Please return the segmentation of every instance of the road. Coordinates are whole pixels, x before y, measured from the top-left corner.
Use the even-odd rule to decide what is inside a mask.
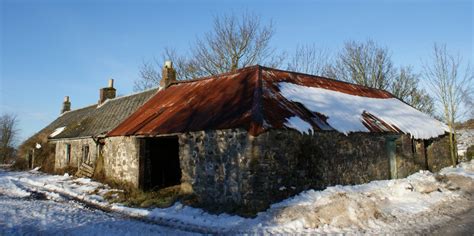
[[[458,236],[465,235],[474,235],[474,200],[471,205],[472,207],[471,209],[464,213],[458,216],[456,216],[454,220],[447,223],[441,226],[437,227],[430,232],[430,234],[435,235],[443,236],[448,235],[454,235],[452,236],[460,235]]]

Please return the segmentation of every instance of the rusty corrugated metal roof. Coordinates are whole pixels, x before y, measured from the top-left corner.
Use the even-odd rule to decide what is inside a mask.
[[[287,118],[297,115],[313,126],[314,130],[332,130],[332,127],[327,124],[325,114],[313,113],[301,104],[287,100],[279,92],[278,82],[289,82],[310,87],[315,87],[342,92],[347,94],[375,98],[394,98],[391,94],[385,91],[321,77],[310,75],[268,68],[259,65],[240,69],[235,72],[218,75],[195,80],[177,82],[165,89],[158,92],[140,108],[109,133],[108,136],[153,135],[191,132],[193,131],[241,128],[248,130],[252,135],[257,135],[270,128],[276,128],[287,129],[284,124]],[[398,128],[387,124],[370,114],[365,114],[363,117],[365,126],[372,132],[399,132]]]

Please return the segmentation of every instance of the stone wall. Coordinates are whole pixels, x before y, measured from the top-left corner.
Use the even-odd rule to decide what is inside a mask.
[[[413,139],[408,135],[401,135],[396,141],[396,163],[397,175],[393,178],[404,178],[420,170],[428,170],[426,159],[425,147],[424,140],[417,140]]]
[[[226,205],[229,210],[243,206],[253,211],[265,209],[271,203],[310,188],[321,189],[327,186],[338,184],[356,184],[363,183],[376,179],[390,179],[390,162],[385,154],[385,136],[363,133],[348,136],[335,132],[323,132],[312,135],[302,135],[296,131],[274,130],[264,133],[257,137],[250,136],[243,129],[196,132],[180,135],[180,158],[182,173],[182,183],[191,189],[205,205],[210,206]]]
[[[449,135],[445,135],[425,142],[427,147],[426,150],[427,154],[427,158],[428,170],[433,171],[431,172],[436,172],[447,166],[452,165],[449,149]]]
[[[132,137],[109,137],[104,140],[104,145],[102,149],[102,155],[104,159],[104,174],[107,179],[112,181],[125,183],[137,188],[139,187],[139,169],[140,165],[139,160],[139,151],[140,144],[139,139]]]
[[[180,153],[180,165],[182,172],[181,182],[186,191],[190,191],[195,193],[201,203],[208,204],[207,208],[226,206],[230,208],[224,210],[228,211],[242,202],[242,194],[250,190],[247,183],[250,176],[248,167],[252,154],[251,138],[245,130],[233,129],[235,130],[223,130],[203,132],[195,132],[179,135]]]
[[[388,140],[394,140],[395,163],[397,170],[396,178],[403,178],[421,169],[437,166],[446,166],[445,157],[441,154],[439,159],[427,161],[426,156],[431,156],[439,152],[443,153],[447,151],[440,147],[443,141],[435,141],[429,145],[428,152],[425,153],[425,142],[421,140],[413,140],[407,135],[391,135],[368,133],[354,133],[347,136],[337,132],[320,132],[310,135],[303,135],[293,130],[271,130],[256,137],[250,136],[245,130],[234,129],[227,130],[195,132],[179,135],[180,149],[180,158],[183,186],[197,195],[200,202],[207,208],[218,208],[224,211],[230,211],[243,207],[252,212],[264,210],[272,203],[307,189],[322,189],[328,186],[340,184],[359,184],[371,181],[391,178]]]
[[[55,170],[67,167],[67,166],[78,167],[82,163],[83,151],[83,147],[88,144],[89,148],[89,159],[91,163],[94,163],[97,157],[98,153],[98,147],[92,138],[83,138],[85,139],[57,140],[53,141],[54,144],[56,144],[55,153]],[[67,144],[71,145],[70,158],[69,162],[67,161],[66,152],[66,148]]]
[[[322,189],[328,186],[340,184],[360,184],[373,180],[390,178],[390,163],[386,151],[386,138],[382,135],[363,133],[357,133],[347,136],[337,132],[318,132],[312,135],[303,135],[294,131],[287,131],[273,130],[257,137],[254,144],[258,150],[257,155],[253,156],[249,167],[251,174],[249,190],[243,195],[244,204],[257,211],[265,209],[271,203],[308,189]]]

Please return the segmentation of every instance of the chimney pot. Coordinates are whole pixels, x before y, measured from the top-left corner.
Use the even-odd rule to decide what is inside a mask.
[[[111,88],[115,87],[113,86],[114,84],[114,80],[113,79],[109,79],[108,83],[108,87]]]

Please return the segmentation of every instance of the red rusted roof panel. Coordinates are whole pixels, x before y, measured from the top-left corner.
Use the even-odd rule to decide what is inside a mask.
[[[257,135],[269,128],[285,128],[284,124],[289,117],[297,116],[311,124],[315,130],[329,130],[333,129],[327,124],[325,114],[313,113],[301,104],[288,100],[280,94],[278,84],[283,81],[305,86],[323,88],[353,95],[376,98],[393,98],[391,94],[385,91],[316,76],[284,71],[257,66],[241,69],[233,73],[229,73],[197,80],[178,82],[159,92],[132,115],[107,135],[111,136],[134,135],[152,135],[191,132],[192,131],[238,128],[246,129],[253,135]],[[373,132],[390,132],[398,129],[382,122],[367,113],[363,119],[366,127]]]
[[[189,81],[177,83],[159,92],[132,115],[107,135],[111,136],[132,135],[150,135],[186,132],[213,129],[225,129],[239,127],[249,130],[251,127],[252,115],[252,106],[254,102],[254,92],[257,87],[258,77],[254,68],[240,70],[235,73],[193,81]],[[251,128],[255,129],[255,123]]]

